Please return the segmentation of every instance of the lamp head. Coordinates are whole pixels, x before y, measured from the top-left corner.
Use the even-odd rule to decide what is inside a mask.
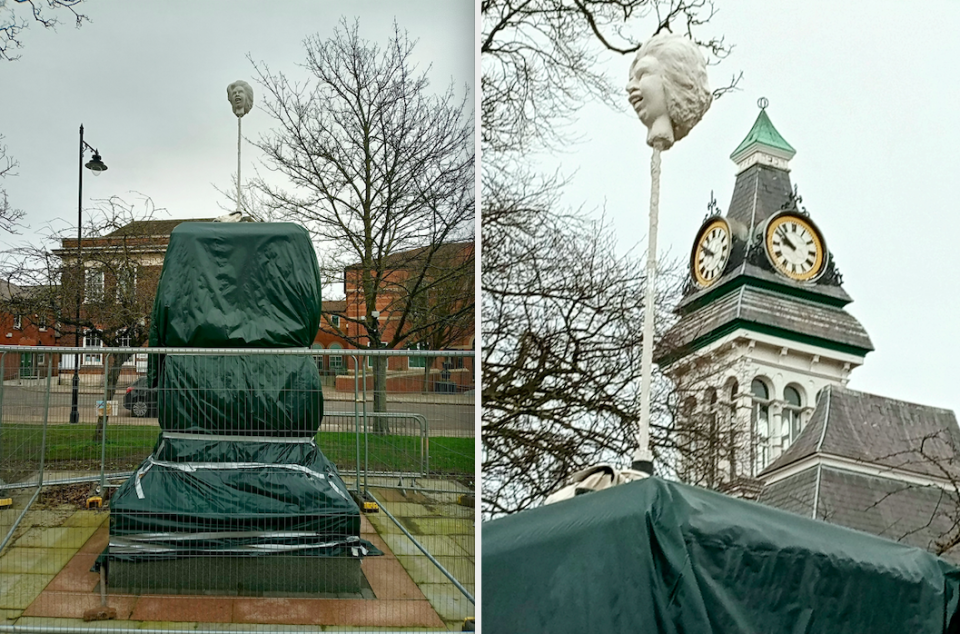
[[[84,166],[88,169],[96,176],[109,168],[102,162],[101,157],[95,149],[92,159]]]

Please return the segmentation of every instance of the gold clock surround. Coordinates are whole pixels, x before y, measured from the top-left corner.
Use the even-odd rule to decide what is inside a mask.
[[[713,284],[722,274],[728,261],[732,247],[732,234],[729,224],[722,217],[715,217],[707,220],[702,226],[698,233],[691,252],[690,269],[694,281],[701,287],[705,288]],[[708,243],[721,250],[721,252],[708,254],[709,250]],[[708,267],[704,261],[708,257],[712,258],[712,262]]]
[[[769,261],[776,271],[794,281],[803,282],[813,281],[824,271],[826,262],[826,246],[821,233],[809,218],[795,212],[784,212],[770,218],[766,225],[764,236],[765,252]],[[784,245],[791,249],[788,255]]]

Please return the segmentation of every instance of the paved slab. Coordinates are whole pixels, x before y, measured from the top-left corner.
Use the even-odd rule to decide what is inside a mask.
[[[24,617],[80,618],[88,610],[101,607],[101,600],[98,592],[61,592],[47,591],[41,593],[24,611]],[[117,620],[128,620],[138,597],[110,595],[107,602],[108,606],[117,610]]]
[[[421,544],[433,557],[442,556],[456,557],[469,556],[457,542],[448,536],[440,535],[416,535],[417,542]],[[403,555],[423,556],[422,551],[408,538],[402,534],[382,534],[380,535],[395,555]]]
[[[452,583],[427,557],[409,556],[398,556],[398,560],[416,584],[429,583]],[[462,584],[473,584],[475,579],[475,568],[472,560],[462,557],[452,557],[440,556],[434,558]]]
[[[474,605],[458,590],[451,584],[421,584],[420,588],[438,614],[446,621],[460,621],[469,616],[475,616],[477,611]],[[475,596],[474,585],[466,588]]]
[[[98,555],[94,554],[77,553],[56,576],[47,588],[53,591],[76,592],[92,592],[99,583],[99,574],[90,571]]]
[[[23,610],[33,602],[55,576],[48,574],[10,574],[0,576],[0,608],[18,610]]]
[[[76,549],[62,548],[29,548],[13,547],[8,549],[0,559],[0,575],[19,573],[44,574],[56,574],[61,570],[75,553]]]
[[[97,526],[61,526],[57,527],[34,527],[29,529],[12,544],[16,547],[53,549],[71,549],[76,550],[82,547],[97,530]]]
[[[86,622],[79,618],[34,617],[23,616],[15,624],[24,626],[28,625],[35,626],[42,626],[50,628],[73,627],[81,627],[85,629],[89,629],[92,633],[100,629],[107,629],[131,627],[137,627],[138,624],[123,620],[109,620],[93,622]]]
[[[80,510],[64,521],[63,526],[85,526],[100,527],[107,523],[109,518],[109,513],[105,512],[90,510]]]

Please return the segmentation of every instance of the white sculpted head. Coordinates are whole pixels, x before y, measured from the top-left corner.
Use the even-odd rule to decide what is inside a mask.
[[[238,117],[242,117],[251,110],[253,103],[253,91],[251,86],[246,82],[242,80],[238,80],[227,86],[227,92],[228,100],[232,106],[234,114]]]
[[[655,35],[641,47],[631,65],[629,81],[626,87],[630,102],[642,122],[648,129],[647,144],[662,150],[668,149],[677,141],[685,137],[700,120],[712,103],[712,94],[708,86],[705,60],[696,44],[684,36],[665,33]]]

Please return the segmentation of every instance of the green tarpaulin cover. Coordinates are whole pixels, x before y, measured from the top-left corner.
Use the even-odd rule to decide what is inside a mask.
[[[136,560],[194,555],[252,556],[283,553],[319,556],[360,556],[380,553],[360,538],[360,512],[334,466],[310,439],[304,441],[223,439],[204,438],[189,434],[163,433],[154,452],[110,499],[110,558]]]
[[[484,631],[562,634],[590,632],[727,633],[935,633],[960,631],[956,616],[960,586],[960,570],[926,551],[698,488],[649,478],[484,523],[482,527],[482,624]]]
[[[270,355],[242,356],[190,355],[166,355],[160,379],[158,398],[158,412],[160,427],[165,430],[194,431],[198,433],[313,436],[319,427],[323,412],[322,388],[318,369],[311,356]]]
[[[320,316],[321,285],[317,257],[308,233],[303,227],[290,223],[223,223],[189,222],[178,225],[171,233],[151,318],[150,347],[310,347],[318,331]]]

